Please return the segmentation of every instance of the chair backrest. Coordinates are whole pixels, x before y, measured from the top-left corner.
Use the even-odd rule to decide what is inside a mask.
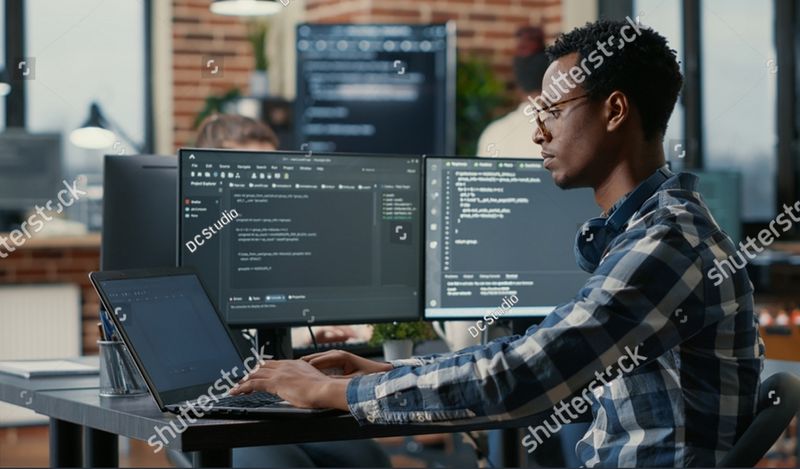
[[[759,411],[750,426],[742,435],[731,450],[720,462],[720,467],[753,467],[761,459],[777,440],[800,409],[800,378],[791,373],[782,372],[772,375],[762,383],[758,405]]]

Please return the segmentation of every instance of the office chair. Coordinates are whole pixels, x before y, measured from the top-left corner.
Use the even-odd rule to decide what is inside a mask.
[[[758,404],[759,411],[751,424],[729,452],[720,462],[720,467],[754,467],[777,440],[800,409],[800,379],[795,374],[782,372],[771,376],[762,383]]]

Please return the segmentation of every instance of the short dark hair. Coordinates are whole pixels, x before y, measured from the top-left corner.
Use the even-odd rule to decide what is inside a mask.
[[[592,99],[603,99],[616,90],[623,92],[640,112],[644,135],[647,140],[664,135],[683,83],[683,78],[676,57],[676,51],[670,48],[665,37],[648,27],[639,24],[639,35],[619,49],[615,38],[611,56],[606,56],[603,63],[592,71],[581,85]],[[561,36],[546,51],[551,61],[575,52],[579,54],[579,62],[598,49],[598,41],[605,44],[610,37],[621,38],[621,28],[632,23],[627,20],[604,20],[589,23]]]
[[[269,143],[277,149],[279,145],[278,138],[271,128],[264,123],[248,117],[232,114],[214,114],[203,120],[198,131],[195,146],[202,148],[224,148],[226,144],[244,144],[250,142]]]

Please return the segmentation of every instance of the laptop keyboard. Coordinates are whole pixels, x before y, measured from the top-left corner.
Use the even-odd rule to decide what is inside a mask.
[[[215,407],[255,408],[270,406],[283,401],[280,397],[274,394],[263,392],[258,392],[250,394],[237,396],[231,396],[219,399],[218,403],[215,404]]]

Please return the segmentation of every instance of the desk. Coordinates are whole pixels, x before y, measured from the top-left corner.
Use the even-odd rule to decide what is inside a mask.
[[[25,406],[50,418],[50,465],[56,467],[79,467],[82,463],[88,467],[113,467],[118,465],[117,435],[145,441],[154,434],[154,427],[168,426],[170,421],[177,421],[177,417],[160,411],[151,396],[106,398],[98,396],[97,377],[54,380],[28,380],[0,375],[0,400]],[[168,445],[169,450],[195,451],[194,463],[196,467],[231,466],[233,448],[239,447],[401,436],[508,428],[521,428],[539,421],[534,417],[514,421],[476,425],[378,425],[362,427],[349,415],[295,419],[279,418],[258,421],[202,419],[192,424]],[[26,398],[20,399],[20,395],[24,390]]]
[[[30,409],[38,413],[42,413],[38,408],[37,398],[42,392],[49,391],[83,389],[91,390],[98,392],[99,379],[97,375],[66,377],[40,378],[28,379],[0,373],[0,401]],[[51,466],[54,460],[53,456],[54,452],[64,454],[65,450],[59,450],[59,444],[64,447],[79,447],[81,442],[79,429],[70,433],[66,427],[60,422],[51,418],[50,429]],[[94,356],[71,360],[98,367],[98,357]],[[92,434],[87,438],[90,442]],[[117,444],[115,438],[113,445]]]

